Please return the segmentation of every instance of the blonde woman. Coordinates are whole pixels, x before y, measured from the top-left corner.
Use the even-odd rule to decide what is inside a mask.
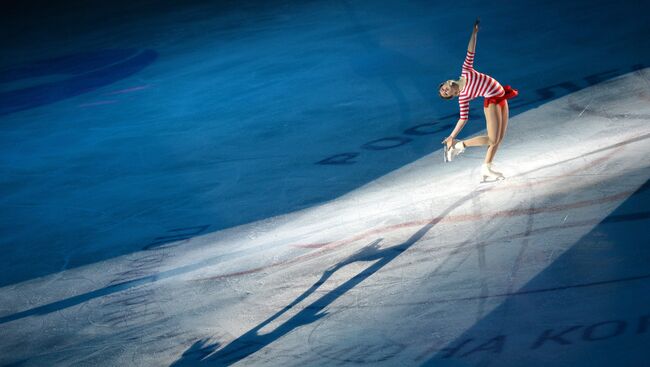
[[[488,75],[476,71],[473,67],[479,19],[477,19],[468,45],[467,54],[462,67],[462,72],[459,80],[448,80],[440,84],[439,89],[440,97],[448,100],[458,96],[460,111],[460,117],[451,134],[441,142],[445,145],[445,161],[451,161],[468,147],[481,146],[489,146],[481,170],[483,181],[504,179],[503,174],[493,169],[492,162],[507,129],[509,112],[507,100],[516,97],[519,92],[509,86],[504,87],[497,81]],[[475,137],[464,141],[455,139],[467,122],[469,113],[469,102],[479,96],[484,98],[484,111],[487,128],[487,135]]]

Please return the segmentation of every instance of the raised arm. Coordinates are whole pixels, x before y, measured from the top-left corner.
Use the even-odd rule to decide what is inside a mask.
[[[452,147],[456,137],[464,127],[468,119],[469,105],[467,100],[464,101],[459,98],[460,112],[460,117],[455,127],[450,135],[441,142],[447,145],[447,147]],[[478,26],[480,22],[480,18],[477,18],[475,22],[468,46],[467,53],[463,66],[463,70],[472,69],[473,67],[474,56],[476,45],[476,38],[478,31]]]
[[[473,69],[473,65],[476,45],[476,41],[478,30],[479,19],[477,18],[473,28],[472,34],[469,41],[467,50],[467,54],[462,66],[462,70],[464,71]]]
[[[468,52],[475,53],[476,44],[476,40],[478,31],[478,26],[480,22],[480,18],[477,18],[474,25],[472,34],[469,41],[468,46]]]

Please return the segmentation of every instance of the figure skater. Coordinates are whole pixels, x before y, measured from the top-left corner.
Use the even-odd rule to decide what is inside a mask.
[[[479,146],[488,146],[484,162],[481,168],[481,173],[484,183],[488,180],[504,180],[503,174],[492,169],[492,161],[506,132],[508,122],[509,110],[507,100],[518,95],[518,91],[508,86],[504,87],[492,77],[474,70],[473,65],[478,27],[480,20],[476,19],[468,46],[466,57],[462,67],[462,72],[459,80],[448,80],[439,85],[439,94],[441,98],[449,100],[456,96],[459,96],[460,117],[450,136],[444,139],[442,143],[446,144],[444,153],[446,162],[452,160],[468,147]],[[455,139],[467,122],[469,113],[469,101],[480,96],[484,97],[484,111],[487,128],[487,136],[479,136],[463,141]]]

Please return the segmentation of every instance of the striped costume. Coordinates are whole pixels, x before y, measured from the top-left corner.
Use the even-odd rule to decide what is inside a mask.
[[[476,71],[473,67],[474,57],[475,53],[468,51],[463,65],[461,76],[466,79],[466,83],[463,89],[459,95],[460,119],[467,120],[469,116],[469,102],[473,99],[480,96],[485,97],[485,102],[484,106],[487,107],[488,103],[499,103],[503,100],[513,98],[519,93],[508,86],[504,89],[498,81],[488,75]]]

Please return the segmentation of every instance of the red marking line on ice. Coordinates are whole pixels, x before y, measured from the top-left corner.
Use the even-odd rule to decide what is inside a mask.
[[[314,244],[296,245],[302,248],[318,248],[318,250],[288,260],[278,261],[267,265],[231,273],[210,277],[195,279],[199,281],[206,280],[216,280],[255,273],[264,270],[280,266],[290,265],[299,262],[313,259],[325,254],[330,250],[359,241],[368,237],[400,229],[430,224],[447,223],[455,223],[469,221],[475,221],[488,218],[502,217],[507,218],[526,215],[526,216],[544,213],[549,213],[585,207],[606,202],[616,201],[627,198],[635,192],[633,191],[626,191],[617,194],[595,199],[579,201],[571,204],[557,205],[553,206],[536,208],[514,209],[499,211],[490,214],[445,216],[401,223],[371,230],[362,233],[343,240],[322,244]]]
[[[554,207],[527,209],[516,209],[508,211],[498,211],[493,214],[465,215],[432,218],[427,220],[423,220],[406,222],[385,227],[368,232],[358,236],[353,237],[354,241],[348,240],[344,241],[347,243],[362,239],[371,235],[385,233],[389,231],[416,226],[421,226],[434,220],[437,222],[450,222],[454,223],[468,221],[475,221],[493,217],[512,217],[524,215],[532,215],[544,212],[553,212],[582,207],[609,200],[616,200],[629,196],[634,191],[629,191],[601,199],[589,200]],[[622,146],[616,148],[614,152],[594,160],[576,169],[563,174],[569,176],[610,160],[620,150],[624,148]],[[529,183],[521,184],[514,184],[503,186],[493,186],[484,191],[495,191],[510,190],[523,187],[527,188],[533,186]],[[321,248],[338,242],[331,242],[329,243],[299,244],[292,247],[300,248]],[[556,182],[556,178],[541,179],[533,184],[537,185],[548,182]]]
[[[520,216],[527,216],[545,213],[555,212],[585,207],[604,202],[616,201],[627,198],[635,191],[626,191],[617,194],[602,198],[581,201],[570,204],[536,208],[514,209],[482,214],[470,214],[441,217],[406,222],[388,226],[368,231],[345,240],[322,244],[293,245],[294,247],[305,248],[322,248],[326,247],[333,248],[360,240],[373,235],[382,234],[400,229],[424,225],[430,223],[455,223],[497,218],[510,218]]]
[[[329,244],[330,243],[314,243],[312,244],[296,244],[292,245],[293,247],[302,248],[320,248],[325,246]]]

